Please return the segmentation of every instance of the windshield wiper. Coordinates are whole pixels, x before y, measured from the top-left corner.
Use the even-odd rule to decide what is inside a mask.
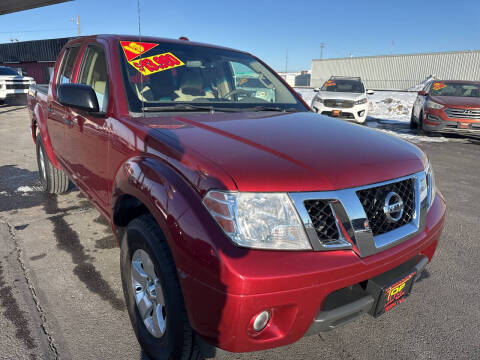
[[[146,106],[142,108],[143,111],[148,112],[174,112],[179,111],[177,112],[184,111],[202,111],[214,113],[215,111],[228,112],[236,111],[235,109],[223,108],[216,107],[212,106],[206,106],[186,104],[174,104],[176,105],[156,106]]]
[[[252,110],[256,112],[265,111],[287,112],[297,112],[301,110],[294,108],[283,108],[276,106],[266,106],[260,105],[262,106],[257,106],[250,108],[245,108],[242,110],[252,111]]]

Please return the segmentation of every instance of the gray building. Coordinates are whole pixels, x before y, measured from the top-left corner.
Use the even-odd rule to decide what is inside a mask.
[[[331,75],[344,76],[360,76],[368,89],[407,89],[417,84],[430,75],[436,75],[439,79],[480,80],[480,49],[470,51],[442,52],[398,55],[373,56],[346,58],[312,60],[311,87],[320,87]]]

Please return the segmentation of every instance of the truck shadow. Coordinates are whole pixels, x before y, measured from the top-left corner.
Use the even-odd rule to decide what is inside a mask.
[[[82,282],[83,282],[89,291],[96,294],[105,301],[109,302],[113,309],[122,311],[126,308],[123,300],[118,297],[110,285],[103,277],[101,273],[97,270],[93,264],[94,258],[90,255],[88,255],[85,248],[81,242],[78,234],[66,220],[64,215],[57,215],[49,218],[49,221],[52,223],[58,249],[65,251],[69,254],[75,267],[73,271],[74,275]],[[62,211],[58,205],[57,196],[52,195],[43,202],[44,209],[47,214],[56,214]]]
[[[125,307],[123,300],[118,297],[93,264],[94,258],[88,254],[81,242],[78,234],[65,219],[71,212],[95,209],[80,193],[76,196],[79,200],[70,206],[59,206],[57,195],[47,194],[41,191],[38,178],[38,172],[20,168],[15,165],[0,166],[0,212],[9,212],[9,215],[21,215],[21,210],[42,206],[46,215],[52,215],[46,218],[53,226],[53,230],[57,244],[57,248],[70,254],[72,261],[75,265],[73,273],[86,287],[89,291],[96,294],[105,301],[109,302],[114,309],[123,311]],[[111,248],[113,237],[110,229],[106,225],[106,232],[110,233],[110,237],[104,237],[99,240],[100,248]],[[18,232],[26,228],[29,224],[25,223],[14,227]],[[70,192],[78,192],[76,188],[72,186]]]
[[[0,106],[0,110],[2,110],[4,111],[0,111],[0,115],[3,114],[20,110],[26,109],[26,106],[16,107],[11,108],[7,110],[3,110],[5,108],[7,108],[7,106]]]
[[[38,171],[32,171],[18,167],[17,165],[4,165],[0,167],[0,212],[10,212],[10,215],[15,215],[21,210],[43,205],[44,201],[48,200],[48,195],[41,190],[38,174]],[[62,212],[77,210],[87,207],[91,207],[90,203],[84,199],[74,205],[61,209]],[[78,191],[76,188],[72,187],[70,191]]]

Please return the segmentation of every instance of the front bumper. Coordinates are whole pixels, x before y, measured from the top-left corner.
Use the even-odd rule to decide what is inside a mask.
[[[334,117],[351,121],[359,123],[364,123],[366,119],[368,111],[368,103],[359,105],[355,105],[351,108],[329,107],[325,106],[323,103],[319,102],[314,99],[312,102],[312,109],[316,112],[327,116]],[[340,115],[336,116],[335,112],[339,111]]]
[[[447,116],[443,109],[427,109],[424,116],[423,123],[423,129],[429,132],[452,133],[475,133],[480,134],[480,120],[464,118],[451,118]]]
[[[0,89],[0,100],[11,98],[13,98],[20,95],[20,96],[23,95],[27,94],[28,90],[29,89]]]
[[[349,321],[369,310],[372,304],[372,299],[364,299],[357,303],[354,298],[354,305],[343,304],[338,307],[326,309],[326,300],[331,294],[347,287],[356,287],[409,261],[425,258],[431,261],[436,248],[443,228],[446,207],[443,199],[439,193],[427,215],[425,230],[402,243],[387,250],[361,259],[351,250],[326,251],[326,252],[272,252],[272,251],[251,251],[243,258],[234,259],[229,258],[224,261],[241,273],[241,286],[233,286],[243,291],[222,291],[197,281],[192,276],[183,280],[189,284],[184,283],[183,289],[187,289],[192,294],[201,294],[201,300],[190,304],[188,311],[193,329],[211,344],[231,352],[249,352],[286,345],[298,341],[303,336],[330,329]],[[264,310],[271,311],[271,319],[269,325],[263,330],[257,333],[251,328],[252,317]],[[225,289],[230,288],[229,279],[225,278]],[[341,306],[348,305],[347,308],[339,309]],[[333,314],[324,312],[334,310]]]

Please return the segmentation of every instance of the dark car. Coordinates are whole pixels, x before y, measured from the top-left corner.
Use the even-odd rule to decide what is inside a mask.
[[[413,106],[411,118],[410,127],[420,133],[427,134],[431,132],[480,132],[480,82],[468,81],[452,80],[450,81],[434,81],[429,83],[423,90],[418,92],[417,98]]]

